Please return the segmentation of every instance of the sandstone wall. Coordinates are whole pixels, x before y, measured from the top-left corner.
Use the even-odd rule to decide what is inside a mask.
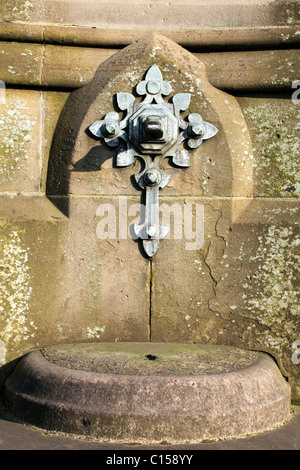
[[[5,0],[0,5],[0,126],[1,130],[0,157],[0,364],[6,364],[33,349],[59,343],[93,341],[124,341],[201,342],[232,345],[266,352],[273,356],[292,385],[294,401],[300,400],[300,365],[292,360],[296,341],[300,340],[299,279],[300,244],[299,223],[300,172],[299,157],[300,102],[291,99],[300,78],[299,55],[299,2],[238,2],[171,1],[162,5],[142,1],[120,2],[45,1]],[[51,146],[62,110],[75,91],[90,84],[99,66],[129,44],[155,30],[181,45],[204,64],[209,82],[224,93],[224,100],[235,97],[247,125],[239,130],[250,138],[240,149],[246,168],[251,162],[251,185],[243,178],[234,182],[218,147],[212,144],[206,158],[194,161],[191,172],[170,167],[172,182],[164,191],[164,203],[203,204],[205,208],[204,246],[196,251],[186,251],[182,240],[164,240],[156,256],[152,261],[143,256],[132,239],[99,241],[96,231],[99,220],[97,208],[108,201],[115,206],[118,221],[122,212],[119,196],[127,196],[128,205],[140,203],[140,195],[129,179],[138,169],[138,162],[131,168],[118,169],[114,167],[110,153],[105,149],[100,166],[97,152],[89,155],[88,171],[81,171],[79,150],[66,179]],[[132,88],[138,79],[136,71],[129,79]]]

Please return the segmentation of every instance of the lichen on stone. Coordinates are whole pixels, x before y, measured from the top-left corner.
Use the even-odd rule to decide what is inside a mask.
[[[0,146],[0,174],[2,181],[12,181],[15,176],[15,172],[22,169],[26,161],[29,157],[29,144],[31,140],[31,132],[36,122],[26,111],[28,110],[28,106],[24,100],[18,99],[11,104],[8,103],[3,106],[0,118],[1,139]]]
[[[30,285],[31,277],[30,279],[28,260],[28,250],[22,241],[23,232],[12,227],[8,224],[4,224],[3,231],[0,235],[0,322],[1,326],[0,333],[0,339],[4,344],[7,350],[17,348],[19,344],[27,340],[34,334],[35,326],[33,322],[29,320],[29,302],[31,297],[32,289]]]
[[[255,159],[253,165],[255,178],[256,194],[260,196],[287,197],[300,197],[300,162],[299,158],[300,150],[299,130],[300,124],[300,118],[297,108],[290,99],[238,98],[242,107],[247,121],[250,127],[253,141],[253,151]]]
[[[244,293],[243,298],[250,316],[256,319],[258,323],[268,328],[264,341],[268,341],[270,347],[280,350],[284,344],[288,344],[290,338],[294,338],[298,330],[297,325],[300,319],[300,292],[299,288],[300,278],[300,235],[298,226],[279,226],[271,225],[264,234],[258,237],[258,249],[250,258],[250,264],[254,262],[256,266],[251,283],[243,283]]]
[[[22,20],[30,20],[31,16],[33,12],[33,8],[34,6],[32,2],[28,0],[9,0],[8,5],[9,6],[8,11],[10,11],[12,16],[17,19],[21,21]]]
[[[88,338],[91,339],[100,339],[101,335],[105,332],[106,326],[101,327],[97,326],[96,326],[92,328],[91,327],[87,327],[87,331],[86,332]]]

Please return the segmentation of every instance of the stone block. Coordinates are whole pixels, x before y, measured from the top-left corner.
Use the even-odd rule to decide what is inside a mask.
[[[292,87],[291,89],[291,95],[283,98],[243,97],[239,97],[238,100],[243,110],[250,131],[253,144],[253,162],[254,196],[287,198],[300,197],[300,165],[299,161],[300,143],[299,139],[300,119],[300,109],[299,104],[292,102]]]
[[[207,67],[209,81],[218,88],[226,90],[245,90],[249,91],[260,90],[274,90],[287,89],[291,90],[291,84],[294,80],[298,80],[300,64],[297,49],[265,50],[233,51],[209,53],[195,53],[196,57],[203,61]]]
[[[41,75],[43,64],[43,57],[44,45],[40,44],[36,44],[12,42],[1,43],[0,55],[1,59],[0,66],[0,78],[7,83],[16,85],[21,84],[29,86],[40,85],[41,81]]]
[[[0,275],[1,291],[1,341],[5,348],[5,354],[2,358],[2,363],[8,362],[35,348],[53,341],[63,340],[64,336],[60,329],[60,325],[66,312],[64,305],[66,301],[66,293],[62,287],[65,269],[63,241],[61,237],[63,226],[53,219],[45,221],[45,213],[42,220],[29,220],[27,213],[32,206],[27,199],[25,208],[18,210],[18,203],[14,208],[16,219],[1,221]],[[26,213],[25,217],[21,215],[22,209]]]
[[[43,45],[30,43],[2,42],[1,46],[2,62],[0,67],[1,78],[6,84],[23,85],[36,85],[59,88],[77,88],[88,84],[92,79],[99,65],[119,50],[114,48],[77,47],[47,44]],[[291,90],[291,83],[299,79],[299,55],[297,49],[290,49],[266,51],[260,50],[217,52],[195,52],[193,47],[192,53],[199,60],[205,64],[209,81],[214,86],[225,91],[252,90]]]
[[[59,116],[66,101],[70,93],[66,92],[44,91],[42,94],[42,102],[41,111],[43,115],[43,133],[42,150],[43,160],[42,179],[41,186],[44,193],[46,190],[46,183],[48,168],[49,155],[52,143],[53,136],[59,117]]]
[[[43,62],[43,71],[41,79],[43,84],[49,87],[72,88],[78,88],[89,82],[92,78],[98,65],[116,52],[116,49],[107,49],[91,48],[75,47],[46,45]]]
[[[40,186],[42,164],[41,145],[41,96],[40,92],[28,90],[19,90],[7,89],[5,93],[5,104],[2,105],[0,111],[1,132],[0,155],[0,170],[1,174],[0,191],[5,192],[39,192]]]
[[[149,304],[150,300],[149,277],[149,260],[140,255],[137,245],[126,233],[120,222],[124,209],[117,198],[86,197],[70,198],[69,231],[67,236],[69,249],[68,261],[69,265],[68,281],[69,300],[73,306],[70,310],[77,314],[79,322],[85,326],[85,330],[81,328],[81,332],[88,340],[105,341],[148,341],[149,335]],[[79,325],[74,322],[73,326],[75,335]],[[139,200],[130,201],[136,204]]]
[[[263,0],[255,3],[242,0],[229,2],[202,0],[199,5],[190,0],[174,1],[165,3],[157,2],[150,4],[144,1],[136,2],[132,0],[125,3],[120,0],[113,3],[106,1],[101,2],[101,8],[94,8],[94,2],[78,0],[70,6],[70,1],[44,0],[38,3],[25,0],[3,0],[0,11],[4,31],[2,35],[6,38],[14,31],[14,35],[26,40],[41,34],[43,41],[70,44],[93,44],[112,47],[119,45],[127,45],[151,31],[160,32],[183,46],[219,48],[238,46],[248,47],[279,44],[294,44],[299,42],[298,32],[299,14],[297,2],[290,0],[284,2],[284,9],[280,3]],[[8,29],[7,21],[11,23]]]
[[[69,203],[69,218],[63,216],[47,198],[41,197],[2,197],[1,224],[0,273],[1,289],[1,317],[0,338],[5,354],[2,358],[7,362],[37,347],[64,342],[91,341],[147,341],[149,333],[149,300],[150,296],[148,276],[149,268],[149,261],[136,254],[138,249],[135,242],[128,238],[123,240],[98,238],[99,230],[97,226],[106,214],[98,208],[104,209],[109,207],[119,221],[119,207],[114,199],[86,198],[74,198]]]

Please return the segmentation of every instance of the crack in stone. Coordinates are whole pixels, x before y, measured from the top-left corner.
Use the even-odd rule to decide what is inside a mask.
[[[224,319],[224,318],[219,310],[215,310],[211,304],[211,303],[217,296],[217,291],[218,281],[217,277],[213,274],[213,269],[209,261],[210,252],[213,245],[212,241],[210,241],[209,244],[206,255],[204,259],[204,262],[208,269],[211,278],[213,282],[213,286],[214,298],[211,298],[207,300],[208,307],[210,311],[219,315]],[[224,244],[222,255],[223,257],[227,244],[226,239],[221,235],[218,233],[218,229],[217,227],[219,223],[223,216],[223,212],[221,208],[220,210],[220,214],[216,221],[215,226],[215,235],[217,238],[221,238]]]

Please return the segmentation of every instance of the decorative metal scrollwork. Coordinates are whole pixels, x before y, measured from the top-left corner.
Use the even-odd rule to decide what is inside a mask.
[[[179,93],[174,95],[171,103],[165,101],[163,96],[168,96],[172,91],[171,85],[164,80],[158,67],[154,64],[147,72],[144,79],[136,87],[136,93],[144,98],[136,103],[135,97],[129,93],[117,93],[116,97],[118,106],[121,111],[126,111],[125,118],[121,120],[118,112],[109,112],[103,120],[97,121],[88,128],[97,138],[103,138],[107,145],[111,147],[120,147],[117,152],[116,165],[122,167],[131,165],[137,156],[144,160],[145,166],[143,170],[135,176],[138,185],[146,191],[146,203],[145,220],[140,224],[134,226],[135,235],[143,240],[144,249],[148,256],[152,257],[158,249],[159,241],[167,235],[169,227],[159,224],[159,190],[167,185],[171,177],[162,170],[162,160],[167,157],[171,157],[174,164],[181,167],[190,167],[190,155],[181,143],[186,142],[188,148],[193,149],[199,147],[203,141],[211,138],[219,131],[213,124],[203,121],[202,117],[196,113],[189,114],[186,121],[182,119],[181,113],[189,108],[191,97],[190,93]],[[122,140],[125,146],[120,144]]]

